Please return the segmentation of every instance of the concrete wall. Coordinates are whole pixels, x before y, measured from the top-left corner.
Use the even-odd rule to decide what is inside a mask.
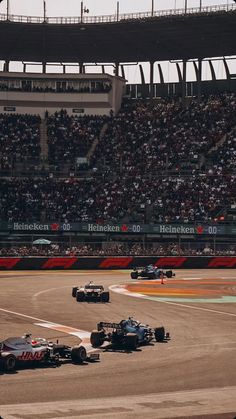
[[[189,256],[172,256],[168,257],[152,256],[148,257],[120,256],[98,257],[94,256],[88,257],[79,257],[75,256],[67,257],[0,257],[0,270],[55,270],[60,269],[71,270],[95,270],[99,269],[103,270],[116,269],[133,269],[134,267],[143,266],[150,264],[157,266],[164,269],[205,269],[236,268],[236,257],[228,257],[220,256],[216,257],[212,256],[195,257]]]

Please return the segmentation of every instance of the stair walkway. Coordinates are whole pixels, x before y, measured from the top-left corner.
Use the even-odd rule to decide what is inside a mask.
[[[42,160],[47,161],[48,159],[48,144],[47,127],[47,121],[46,119],[42,119],[41,121],[40,128],[40,140],[41,152],[41,156]]]
[[[90,159],[92,156],[94,152],[96,147],[99,142],[104,136],[108,127],[108,125],[109,124],[105,123],[102,128],[100,132],[99,138],[96,138],[93,142],[93,143],[90,148],[86,156],[88,163],[90,160]]]
[[[211,153],[217,151],[219,147],[221,147],[227,139],[229,135],[235,132],[236,132],[236,127],[234,127],[228,134],[224,134],[220,140],[208,151],[207,156],[202,155],[200,159],[200,168],[204,165]]]

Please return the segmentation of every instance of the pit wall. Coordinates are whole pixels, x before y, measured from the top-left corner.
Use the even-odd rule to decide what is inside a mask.
[[[161,268],[186,269],[203,269],[236,268],[236,257],[214,256],[204,256],[200,257],[188,256],[176,256],[164,257],[152,256],[138,257],[128,256],[90,257],[76,257],[72,256],[70,257],[0,257],[0,270],[85,270],[131,269],[135,267],[145,266],[149,264],[152,264]]]

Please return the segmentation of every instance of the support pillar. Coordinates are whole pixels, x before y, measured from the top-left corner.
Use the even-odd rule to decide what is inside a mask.
[[[139,67],[141,80],[141,84],[144,85],[145,85],[145,78],[142,65],[140,63]]]
[[[79,72],[80,74],[84,74],[84,64],[85,63],[81,62],[79,64]]]
[[[197,86],[197,99],[200,104],[201,99],[202,85],[202,59],[199,59],[198,62],[198,69]]]
[[[114,72],[115,76],[119,76],[119,62],[116,62],[115,64],[115,68]]]
[[[183,60],[183,67],[182,84],[182,102],[185,107],[186,104],[186,83],[187,67],[187,61],[185,60]]]
[[[151,100],[153,99],[154,95],[154,61],[151,61],[150,64],[150,93],[149,95]]]
[[[8,60],[6,60],[4,64],[3,71],[5,72],[9,72],[9,67],[10,61]]]

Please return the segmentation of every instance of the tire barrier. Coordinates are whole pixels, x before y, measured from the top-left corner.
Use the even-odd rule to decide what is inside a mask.
[[[74,257],[0,257],[0,270],[98,270],[131,269],[151,264],[166,269],[170,268],[177,269],[223,269],[227,268],[232,269],[236,268],[236,257],[216,256],[203,256],[201,257],[185,256],[156,257],[152,256],[138,257],[126,256],[122,257],[118,256],[104,257]]]

